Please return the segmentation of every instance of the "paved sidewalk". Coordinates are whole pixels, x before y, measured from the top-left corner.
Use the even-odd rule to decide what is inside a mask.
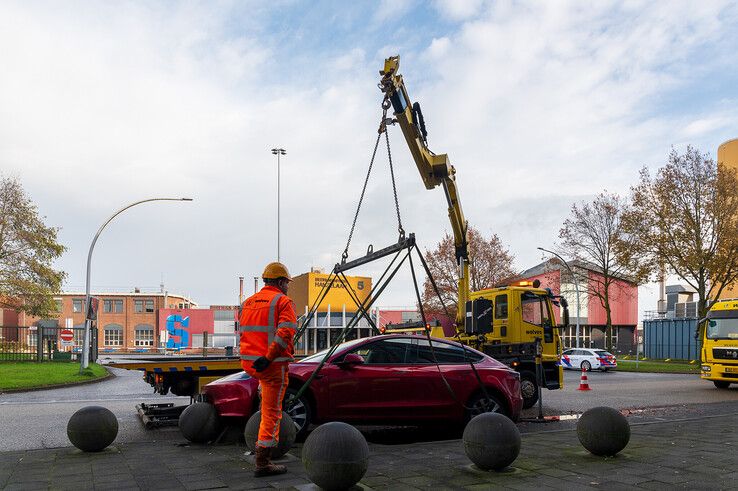
[[[521,454],[509,470],[502,472],[483,472],[475,468],[465,456],[460,440],[392,445],[370,443],[371,458],[368,471],[359,486],[365,489],[551,489],[670,489],[674,488],[703,489],[735,489],[738,478],[738,415],[733,407],[721,407],[726,415],[661,421],[654,417],[645,422],[631,416],[632,432],[630,444],[618,457],[600,458],[591,455],[580,446],[572,424],[556,423],[523,434]],[[73,447],[0,453],[0,489],[15,490],[49,489],[100,490],[150,489],[161,490],[178,489],[193,490],[222,488],[245,489],[315,489],[305,475],[299,456],[301,448],[298,444],[284,460],[290,471],[286,475],[256,479],[252,477],[253,466],[241,457],[245,448],[234,445],[207,446],[187,445],[183,438],[181,442],[163,441],[114,445],[102,453],[86,455]]]

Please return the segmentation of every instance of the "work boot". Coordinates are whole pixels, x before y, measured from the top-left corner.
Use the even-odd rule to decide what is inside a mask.
[[[256,468],[254,472],[254,477],[261,477],[282,474],[287,472],[287,468],[283,465],[273,464],[270,460],[271,448],[256,446],[255,453],[255,458]]]

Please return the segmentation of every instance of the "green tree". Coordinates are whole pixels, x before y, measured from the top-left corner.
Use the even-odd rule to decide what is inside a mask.
[[[470,267],[470,287],[472,291],[493,287],[502,281],[515,275],[512,268],[514,257],[503,245],[498,236],[494,234],[487,239],[475,227],[469,227],[468,232]],[[456,262],[454,240],[450,234],[446,233],[433,251],[426,251],[425,256],[429,269],[437,285],[451,319],[455,319],[458,299],[458,266]],[[443,307],[431,284],[430,279],[425,278],[422,299],[424,310],[431,316],[446,315]]]
[[[637,237],[637,252],[651,261],[654,266],[663,265],[666,273],[677,274],[698,292],[698,316],[705,317],[709,299],[719,298],[723,290],[738,279],[738,180],[735,170],[720,164],[689,146],[683,155],[672,150],[667,164],[658,170],[653,179],[645,167],[641,172],[639,184],[632,188],[632,204],[625,221],[628,232]]]
[[[60,291],[65,273],[54,269],[51,263],[65,251],[65,247],[57,242],[57,228],[47,227],[38,213],[37,209],[25,192],[20,182],[16,178],[0,177],[0,307],[22,311],[35,316],[49,316],[56,310],[52,296]]]
[[[606,315],[606,349],[612,350],[612,303],[621,290],[613,286],[617,280],[625,280],[637,284],[646,279],[649,272],[648,263],[632,253],[633,237],[625,232],[622,220],[627,203],[617,194],[602,192],[593,201],[572,205],[570,217],[566,219],[559,233],[562,251],[580,261],[589,272],[585,272],[586,281],[580,282],[589,296],[597,298],[605,311]]]

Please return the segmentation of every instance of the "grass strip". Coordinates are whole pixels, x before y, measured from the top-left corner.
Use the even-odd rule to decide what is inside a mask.
[[[638,361],[637,366],[635,361],[618,360],[617,371],[626,372],[661,373],[678,373],[699,374],[700,368],[700,364],[689,364],[688,362],[674,361],[670,362],[658,361]]]
[[[79,373],[80,363],[45,361],[43,362],[0,362],[0,390],[25,389],[47,387],[63,384],[82,382],[97,379],[107,375],[105,368],[97,364],[92,364],[81,374]]]

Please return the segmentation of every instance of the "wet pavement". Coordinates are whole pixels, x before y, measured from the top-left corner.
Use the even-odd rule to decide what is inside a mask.
[[[476,468],[465,455],[462,442],[454,432],[437,435],[448,439],[432,441],[434,429],[362,429],[369,442],[370,454],[369,468],[358,487],[365,489],[609,489],[734,489],[738,472],[738,404],[733,401],[711,404],[683,405],[632,411],[628,416],[631,427],[631,442],[617,457],[605,458],[592,456],[580,445],[575,431],[576,421],[545,423],[520,423],[522,446],[520,455],[510,468],[502,472],[485,472]],[[313,489],[300,460],[302,445],[298,443],[283,460],[289,470],[286,475],[256,479],[252,476],[253,466],[243,455],[243,445],[191,445],[181,437],[164,440],[114,444],[102,453],[86,454],[72,447],[6,452],[0,453],[0,489],[73,489],[77,490],[130,489]]]

